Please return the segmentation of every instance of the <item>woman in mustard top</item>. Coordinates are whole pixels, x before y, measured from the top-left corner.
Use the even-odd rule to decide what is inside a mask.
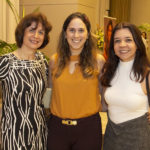
[[[60,35],[58,46],[58,52],[51,57],[50,62],[49,68],[52,74],[52,99],[50,107],[52,113],[48,123],[49,130],[48,141],[48,150],[101,150],[102,140],[101,119],[99,115],[100,107],[99,84],[99,75],[102,67],[104,63],[104,58],[100,55],[96,53],[96,49],[94,49],[94,44],[91,35],[91,26],[88,18],[86,15],[79,12],[76,12],[67,17],[63,25],[62,31]]]

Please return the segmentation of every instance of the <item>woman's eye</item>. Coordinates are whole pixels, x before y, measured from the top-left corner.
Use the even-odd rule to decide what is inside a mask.
[[[133,40],[131,39],[126,39],[126,42],[131,42]]]
[[[28,32],[34,32],[36,30],[32,28],[28,30],[30,31]]]
[[[71,28],[68,30],[71,32],[75,32],[75,29]]]
[[[114,40],[114,43],[120,43],[120,40]]]
[[[42,35],[44,34],[44,31],[39,31],[39,34]]]
[[[79,29],[80,34],[81,33],[84,32],[84,29]]]
[[[36,28],[34,27],[30,27],[29,30],[29,32],[33,32],[31,33],[35,32]]]

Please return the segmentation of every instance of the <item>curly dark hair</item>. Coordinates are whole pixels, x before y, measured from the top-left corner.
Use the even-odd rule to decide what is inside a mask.
[[[46,16],[44,14],[37,12],[39,13],[32,13],[27,15],[23,18],[20,21],[16,28],[15,33],[15,37],[17,45],[20,48],[21,47],[23,43],[24,33],[27,27],[28,28],[34,21],[37,25],[38,27],[38,23],[41,23],[45,31],[45,35],[43,43],[38,49],[44,48],[48,43],[49,41],[49,35],[48,35],[52,28],[51,24],[48,22]]]
[[[86,27],[88,34],[88,38],[85,43],[82,52],[80,53],[80,57],[79,64],[81,68],[81,71],[83,75],[83,77],[87,78],[93,76],[94,72],[95,72],[96,60],[96,49],[94,48],[95,46],[93,41],[93,37],[91,35],[91,27],[90,22],[87,16],[83,13],[79,12],[75,12],[68,16],[64,22],[61,33],[59,39],[57,53],[58,51],[58,67],[55,76],[58,77],[60,76],[63,70],[66,65],[66,64],[70,59],[71,54],[70,50],[69,45],[65,36],[67,28],[70,22],[75,18],[79,18],[82,20]]]
[[[110,42],[110,45],[108,53],[108,59],[105,64],[102,70],[102,75],[100,79],[101,82],[103,86],[107,87],[111,86],[110,83],[113,78],[115,73],[118,66],[119,61],[119,57],[115,55],[114,48],[114,36],[117,30],[124,29],[128,29],[131,33],[133,37],[135,43],[137,47],[137,48],[134,61],[132,68],[132,70],[134,74],[135,78],[137,82],[142,82],[144,79],[147,73],[149,66],[149,62],[148,58],[146,54],[146,49],[142,39],[140,30],[133,24],[125,22],[121,22],[123,23],[118,23],[113,30]]]

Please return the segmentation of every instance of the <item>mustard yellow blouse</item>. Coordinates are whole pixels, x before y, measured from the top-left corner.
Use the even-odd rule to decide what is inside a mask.
[[[100,99],[98,85],[98,73],[93,77],[87,79],[83,77],[78,64],[76,65],[75,70],[72,74],[69,71],[69,63],[65,68],[62,73],[58,78],[54,77],[55,72],[56,68],[52,71],[52,81],[53,85],[52,94],[52,99],[50,108],[52,113],[53,114],[61,118],[67,118],[74,119],[86,117],[94,114],[100,111]],[[71,56],[71,61],[75,61],[79,58],[76,56]]]

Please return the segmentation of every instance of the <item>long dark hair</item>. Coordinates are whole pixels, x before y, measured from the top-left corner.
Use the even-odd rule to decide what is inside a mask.
[[[81,71],[83,75],[83,77],[87,78],[92,76],[94,72],[95,68],[96,59],[95,55],[96,51],[94,48],[94,43],[91,34],[91,26],[88,18],[84,13],[76,12],[68,16],[64,22],[61,33],[59,39],[57,52],[58,54],[58,67],[55,76],[58,77],[60,76],[63,70],[66,65],[66,64],[70,59],[71,54],[70,50],[69,45],[65,36],[67,28],[70,22],[75,18],[79,18],[82,20],[86,27],[88,34],[88,38],[85,43],[82,52],[80,53],[80,57],[79,64],[81,68]]]
[[[114,48],[114,34],[115,34],[117,30],[124,29],[128,29],[131,33],[133,37],[135,43],[137,47],[137,48],[134,61],[132,68],[132,70],[134,74],[135,78],[137,82],[142,82],[144,79],[146,75],[148,67],[149,67],[149,62],[148,58],[146,54],[146,49],[144,43],[143,43],[140,30],[133,24],[122,22],[124,23],[118,23],[113,30],[110,42],[110,45],[108,53],[108,58],[102,70],[102,75],[100,79],[102,84],[102,85],[107,87],[110,86],[110,83],[112,79],[113,78],[115,73],[118,66],[119,61],[119,57],[115,55]]]

